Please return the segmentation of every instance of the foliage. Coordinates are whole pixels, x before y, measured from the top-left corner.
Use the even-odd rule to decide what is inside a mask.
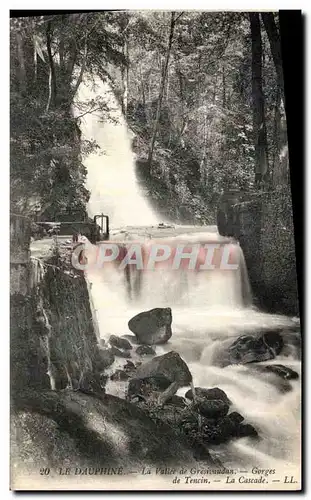
[[[255,148],[253,132],[253,117],[251,59],[251,43],[249,19],[246,13],[215,12],[178,12],[160,118],[160,122],[152,165],[147,161],[158,100],[160,83],[164,64],[170,17],[170,12],[131,12],[127,36],[129,49],[129,81],[127,118],[136,136],[135,151],[139,158],[143,179],[147,180],[151,195],[156,203],[160,199],[166,213],[176,220],[198,222],[207,222],[214,219],[214,213],[220,194],[229,189],[247,190],[253,188],[255,177]],[[277,78],[267,37],[262,26],[264,50],[263,68],[269,160],[272,171],[281,151],[280,136],[283,129],[283,147],[285,122],[284,109],[277,118],[275,110],[279,107]],[[287,182],[286,164],[282,180],[278,175],[278,182]],[[115,71],[114,80],[118,84],[118,75]],[[178,206],[186,206],[186,214]],[[123,87],[119,82],[120,96]],[[275,124],[278,119],[282,126]]]
[[[138,158],[137,166],[141,181],[147,185],[151,198],[173,221],[207,223],[215,221],[215,210],[220,195],[229,189],[247,190],[254,188],[256,156],[253,124],[251,31],[248,13],[238,12],[218,12],[194,11],[178,12],[146,11],[112,11],[20,18],[11,20],[11,199],[15,211],[40,212],[42,218],[84,217],[89,194],[85,188],[86,172],[82,160],[97,147],[96,142],[82,141],[79,129],[80,117],[100,108],[107,117],[110,111],[100,95],[94,102],[79,102],[76,97],[78,88],[85,74],[109,78],[130,126],[135,134],[134,148]],[[288,170],[285,116],[280,85],[266,25],[260,17],[263,53],[263,82],[268,159],[270,171],[269,188],[287,182]],[[171,22],[174,17],[173,42],[168,46]],[[274,30],[278,29],[277,16],[267,16],[270,24],[275,22]],[[73,100],[81,115],[74,117],[72,113]]]
[[[65,217],[82,219],[86,217],[85,207],[90,195],[85,187],[86,170],[83,164],[83,156],[92,152],[96,146],[95,142],[81,141],[79,126],[79,117],[73,117],[72,104],[86,70],[90,75],[94,72],[105,77],[107,64],[113,61],[115,65],[123,63],[123,56],[119,50],[120,40],[114,29],[112,13],[107,12],[95,14],[75,14],[56,16],[39,16],[35,18],[17,18],[11,20],[11,203],[14,211],[31,214],[36,213],[42,218],[55,220]],[[106,110],[100,99],[95,103],[76,103],[76,108],[81,110],[81,115],[96,106]]]

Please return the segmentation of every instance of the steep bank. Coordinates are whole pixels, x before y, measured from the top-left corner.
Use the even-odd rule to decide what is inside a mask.
[[[30,252],[25,249],[23,263],[19,265],[20,269],[13,265],[15,281],[11,291],[11,353],[13,361],[11,365],[12,388],[16,389],[25,383],[25,376],[29,385],[49,389],[62,389],[83,384],[84,379],[88,378],[94,370],[97,352],[97,340],[93,322],[87,285],[82,273],[74,270],[67,265],[63,258],[55,253],[55,249],[51,249],[44,258],[34,257],[30,258]],[[12,253],[18,254],[18,243],[13,236]],[[48,242],[52,246],[54,240]],[[24,276],[23,280],[17,278]]]
[[[235,237],[239,241],[244,252],[252,288],[258,306],[266,311],[299,316],[299,310],[295,249],[295,238],[293,220],[291,195],[289,186],[281,186],[277,192],[245,192],[233,191],[225,194],[220,201],[218,211],[218,229],[221,234]]]
[[[129,402],[105,393],[105,382],[100,378],[103,371],[88,292],[88,286],[83,275],[68,267],[68,248],[60,248],[59,254],[51,247],[53,240],[36,242],[36,256],[31,258],[29,247],[30,239],[29,222],[27,218],[13,217],[11,223],[11,432],[11,487],[16,488],[36,489],[40,479],[41,470],[48,468],[51,472],[51,479],[57,477],[59,468],[73,465],[80,470],[84,468],[124,467],[124,476],[131,468],[172,463],[191,464],[195,461],[190,449],[182,439],[176,439],[176,434],[169,426],[156,424],[145,412]]]

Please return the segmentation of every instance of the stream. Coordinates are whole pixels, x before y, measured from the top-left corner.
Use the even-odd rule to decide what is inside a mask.
[[[130,333],[127,323],[135,314],[156,307],[171,307],[173,318],[172,328],[173,334],[168,344],[156,347],[157,355],[175,349],[187,363],[192,374],[195,386],[206,387],[218,387],[224,390],[232,402],[232,409],[242,414],[258,431],[260,439],[244,438],[210,448],[226,466],[274,468],[290,468],[298,465],[300,460],[300,402],[301,396],[300,379],[286,382],[287,390],[279,383],[279,377],[270,373],[259,373],[254,364],[221,366],[219,362],[223,348],[240,336],[266,330],[292,329],[299,336],[299,319],[262,312],[253,306],[243,254],[237,243],[239,266],[238,271],[217,270],[197,273],[180,269],[174,270],[167,268],[143,272],[137,297],[131,296],[124,272],[115,267],[90,271],[87,275],[101,338],[108,339],[111,334],[121,335]],[[87,187],[90,191],[89,216],[102,212],[110,216],[111,240],[131,240],[140,241],[144,244],[161,239],[159,224],[167,222],[158,219],[136,179],[135,172],[135,156],[131,149],[131,136],[118,104],[109,85],[98,78],[93,82],[86,78],[79,90],[78,100],[90,100],[103,95],[111,112],[111,120],[105,119],[105,114],[99,111],[85,115],[81,120],[82,138],[96,141],[100,148],[86,158],[85,163],[88,172]],[[215,226],[207,228],[174,226],[165,232],[165,238],[171,242],[175,239],[202,244],[221,239]],[[301,363],[294,343],[289,342],[281,354],[274,359],[260,364],[283,364],[301,374]],[[189,388],[179,389],[178,394],[183,395]],[[111,393],[117,390],[110,386]]]

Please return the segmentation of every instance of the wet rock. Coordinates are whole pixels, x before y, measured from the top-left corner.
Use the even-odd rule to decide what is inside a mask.
[[[138,347],[137,346],[136,352],[137,354],[142,356],[149,355],[156,355],[156,351],[150,346],[146,345],[142,345]]]
[[[254,363],[252,367],[254,374],[258,373],[267,380],[267,382],[271,384],[281,393],[286,393],[292,391],[292,386],[288,379],[283,378],[280,373],[273,369],[271,370],[267,365],[257,364]]]
[[[275,358],[282,350],[284,343],[281,334],[277,332],[265,332],[261,337],[243,335],[234,342],[231,345],[228,350],[228,360],[229,364],[245,364],[255,362],[266,361]]]
[[[135,365],[132,361],[128,360],[127,359],[125,366],[124,364],[123,369],[127,372],[132,372],[136,370],[136,366]]]
[[[291,356],[295,358],[300,360],[301,358],[301,334],[300,330],[296,330],[292,331],[286,331],[282,332],[282,336],[284,341],[284,347],[281,353],[285,355],[283,356]]]
[[[98,351],[98,355],[96,361],[96,368],[99,372],[104,370],[113,364],[115,357],[111,349],[106,349],[100,348]]]
[[[237,437],[239,431],[240,425],[243,422],[244,418],[242,415],[237,412],[232,412],[224,417],[217,423],[219,436],[218,437],[219,442],[224,442],[233,437]]]
[[[163,403],[177,392],[178,388],[189,385],[192,380],[192,376],[186,363],[185,363],[177,352],[171,351],[163,355],[155,357],[151,360],[144,363],[138,367],[135,374],[135,378],[130,381],[129,388],[129,396],[135,392],[137,388],[139,389],[138,393],[142,393],[142,389],[145,385],[149,386],[148,391],[156,390],[165,391],[164,398],[161,403]]]
[[[231,402],[224,391],[216,387],[217,388],[212,388],[208,389],[199,387],[195,387],[195,392],[196,396],[200,399],[215,400],[219,400],[229,405],[231,404]],[[186,392],[185,397],[191,400],[193,400],[193,394],[191,389]]]
[[[243,437],[258,437],[258,433],[256,429],[250,424],[241,424],[238,428],[236,432],[236,437],[242,438]]]
[[[275,365],[269,365],[264,367],[264,370],[267,372],[273,373],[281,377],[282,379],[287,380],[294,380],[299,378],[299,374],[295,371],[290,368],[283,365],[277,364]]]
[[[200,414],[200,426],[198,416],[199,416],[197,404],[191,404],[187,405],[183,400],[184,406],[171,404],[169,400],[164,406],[160,406],[152,405],[149,400],[138,394],[133,401],[137,402],[138,406],[149,414],[156,421],[161,421],[174,428],[180,434],[186,436],[193,449],[196,450],[196,455],[197,459],[204,457],[204,451],[209,444],[218,445],[226,442],[232,439],[248,436],[253,437],[257,436],[257,431],[251,424],[243,424],[244,417],[237,412],[233,412],[229,414],[225,414],[229,410],[229,405],[220,400],[212,401],[205,400],[204,404],[209,406],[209,413],[205,413],[207,416]],[[211,410],[214,410],[212,415]]]
[[[281,353],[282,350],[284,345],[284,341],[282,336],[279,332],[273,331],[269,331],[271,332],[265,332],[262,337],[262,338],[264,342],[270,349],[274,351],[275,356]]]
[[[136,336],[139,342],[139,343],[148,345],[161,344],[166,343],[172,335],[171,325],[172,323],[172,315],[171,308],[157,308],[140,313],[132,318],[128,323],[129,328]]]
[[[222,424],[222,419],[212,419],[201,416],[201,426],[200,431],[198,425],[198,413],[196,408],[193,405],[192,408],[186,408],[177,420],[179,428],[192,440],[196,441],[199,435],[201,440],[205,443],[220,444],[225,442],[230,439],[229,435],[225,434],[223,425]]]
[[[240,423],[234,425],[228,418],[229,416],[225,417],[225,418],[214,423],[210,422],[204,426],[203,431],[203,435],[204,439],[207,444],[212,444],[216,445],[221,444],[227,442],[231,439],[246,437],[258,437],[258,434],[255,428],[250,424],[244,424]]]
[[[126,350],[130,350],[132,349],[132,345],[131,344],[127,339],[123,338],[113,335],[111,335],[109,339],[110,344],[120,349]]]
[[[154,392],[162,392],[166,390],[171,384],[166,377],[162,376],[158,376],[154,377],[149,377],[145,379],[141,379],[133,378],[129,381],[128,390],[128,398],[131,399],[135,396],[139,395],[144,396],[145,399],[150,397]]]
[[[243,424],[244,417],[236,412],[232,412],[224,417],[216,420],[203,420],[202,432],[202,436],[207,444],[214,444],[216,445],[224,443],[232,439],[246,437],[257,437],[258,434],[255,428],[250,424]]]
[[[192,380],[192,376],[187,365],[177,352],[171,351],[144,363],[137,369],[136,378],[144,379],[144,378],[161,376],[166,378],[170,382],[178,381],[181,387],[189,385]]]
[[[114,346],[112,346],[111,349],[110,349],[114,356],[125,358],[130,358],[131,356],[131,352],[128,350],[121,350]]]
[[[223,422],[229,425],[235,426],[241,423],[244,419],[244,418],[240,413],[236,412],[231,412],[231,413],[227,415]]]
[[[244,418],[242,415],[237,412],[233,412],[224,416],[214,414],[215,418],[211,418],[206,412],[206,416],[202,415],[201,420],[201,429],[199,432],[198,429],[197,406],[193,404],[181,411],[181,413],[172,416],[176,419],[170,418],[179,428],[183,432],[191,439],[197,440],[199,435],[201,440],[207,444],[219,445],[228,441],[231,439],[249,436],[253,437],[257,436],[257,431],[251,424],[243,424]],[[217,401],[205,401],[206,404],[216,403],[225,405],[224,412],[230,407],[223,402],[219,400]],[[166,415],[166,422],[169,416]]]
[[[206,418],[211,419],[218,419],[222,417],[226,416],[229,410],[229,405],[226,403],[220,400],[199,400],[197,404],[198,411]]]
[[[130,377],[130,376],[126,371],[122,370],[116,370],[116,372],[111,375],[110,378],[111,380],[116,381],[125,381],[129,379]]]

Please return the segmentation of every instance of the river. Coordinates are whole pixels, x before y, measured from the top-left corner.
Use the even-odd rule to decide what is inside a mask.
[[[242,438],[223,445],[212,447],[212,451],[219,456],[226,467],[237,466],[242,467],[285,468],[298,467],[300,458],[300,402],[301,398],[300,379],[288,382],[288,391],[281,390],[275,376],[256,372],[253,364],[220,366],[218,354],[225,344],[243,334],[251,334],[258,331],[294,327],[299,330],[299,319],[261,312],[253,306],[243,254],[238,246],[240,272],[219,272],[195,273],[190,271],[163,269],[157,272],[142,272],[139,297],[132,297],[124,273],[114,268],[89,272],[88,277],[101,337],[106,339],[112,334],[120,335],[129,333],[127,322],[134,315],[142,311],[157,307],[171,307],[173,316],[173,335],[168,344],[157,348],[157,355],[172,349],[179,352],[187,363],[192,373],[195,387],[218,387],[224,390],[233,403],[232,409],[239,412],[258,430],[260,439]],[[145,242],[159,238],[159,223],[166,222],[159,219],[148,202],[136,179],[135,172],[135,156],[131,149],[131,136],[110,86],[97,78],[94,84],[86,80],[80,87],[78,100],[90,100],[99,95],[105,100],[111,111],[111,119],[107,121],[106,113],[99,111],[85,115],[81,120],[82,138],[96,141],[100,149],[86,158],[85,163],[88,172],[87,186],[91,193],[89,208],[90,216],[102,212],[110,217],[112,240],[131,239]],[[169,229],[170,240],[177,237],[189,241],[203,243],[220,239],[216,228],[188,227],[177,226]],[[284,364],[301,374],[301,362],[294,346],[289,345],[276,359],[265,363]],[[179,393],[184,394],[187,389],[181,389]]]

